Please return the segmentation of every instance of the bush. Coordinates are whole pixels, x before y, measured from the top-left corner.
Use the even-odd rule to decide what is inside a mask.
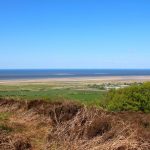
[[[108,92],[107,98],[106,101],[106,105],[105,105],[108,110],[117,111],[126,111],[128,110],[135,111],[150,112],[150,82],[146,83],[144,83],[140,85],[133,85],[129,87],[121,89],[115,90],[114,89]]]

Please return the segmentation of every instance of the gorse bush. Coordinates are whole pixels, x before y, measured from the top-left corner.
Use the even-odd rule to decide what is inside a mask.
[[[128,110],[135,111],[150,112],[150,82],[146,83],[144,83],[140,85],[133,85],[129,87],[116,90],[114,89],[108,92],[108,94],[106,100],[106,105],[105,105],[108,110],[117,111],[126,111]]]

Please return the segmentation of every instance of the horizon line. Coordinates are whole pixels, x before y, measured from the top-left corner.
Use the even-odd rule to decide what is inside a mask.
[[[0,70],[150,70],[150,68],[0,68]]]

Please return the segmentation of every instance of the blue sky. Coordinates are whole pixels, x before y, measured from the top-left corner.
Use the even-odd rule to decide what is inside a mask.
[[[0,3],[0,69],[11,68],[86,68],[150,68],[150,0],[1,0]]]

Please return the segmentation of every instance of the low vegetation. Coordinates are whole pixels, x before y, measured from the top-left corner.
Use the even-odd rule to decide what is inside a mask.
[[[41,85],[41,84],[33,84],[29,85],[18,85],[14,86],[10,85],[0,85],[0,98],[10,99],[27,100],[33,100],[37,99],[49,101],[67,100],[76,101],[89,106],[93,105],[98,106],[100,105],[100,101],[105,97],[106,93],[107,92],[103,91],[96,90],[93,88],[89,89],[87,86],[81,85],[78,87],[77,87],[74,85],[70,87],[71,86],[65,85],[58,85],[60,86],[53,85],[53,86],[45,84]]]
[[[150,148],[150,104],[150,83],[146,83],[142,84],[134,84],[127,87],[114,88],[108,91],[102,90],[100,86],[95,85],[84,87],[73,88],[69,87],[55,87],[42,85],[12,86],[0,86],[0,149],[5,150],[80,150],[149,150]],[[35,99],[42,99],[40,100],[33,100]]]
[[[126,88],[122,88],[117,90],[114,89],[108,92],[105,105],[108,110],[117,111],[135,111],[150,112],[150,83],[146,83],[138,85],[133,85]]]
[[[9,117],[4,124],[0,123],[0,149],[5,150],[68,150],[150,150],[150,139],[149,141],[150,133],[150,114],[148,113],[130,112],[114,113],[95,108],[88,108],[82,105],[76,103],[68,102],[57,102],[33,101],[21,101],[0,99],[0,113],[11,112],[13,113]]]

